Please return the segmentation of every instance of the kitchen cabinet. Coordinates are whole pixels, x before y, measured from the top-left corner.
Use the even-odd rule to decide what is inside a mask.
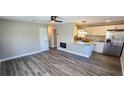
[[[104,42],[94,42],[95,46],[94,47],[94,51],[99,53],[103,53],[104,46]]]
[[[85,30],[88,32],[88,35],[98,35],[98,28],[96,27],[90,27]]]
[[[102,29],[99,28],[98,33],[99,36],[105,36],[106,35],[106,31],[108,30]]]
[[[92,35],[105,36],[106,35],[106,31],[108,31],[102,27],[88,27],[89,28],[86,28],[87,33],[88,31],[88,35]]]

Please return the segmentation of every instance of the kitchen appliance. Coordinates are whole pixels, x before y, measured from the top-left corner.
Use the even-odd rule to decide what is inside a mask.
[[[106,38],[103,52],[104,54],[113,56],[120,57],[122,53],[122,50],[124,46],[124,29],[111,29],[107,30],[106,34]]]

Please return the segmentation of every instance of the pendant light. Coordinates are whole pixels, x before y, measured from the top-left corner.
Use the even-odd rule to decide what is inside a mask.
[[[86,25],[86,21],[82,21],[82,25],[81,30],[78,31],[78,37],[84,37],[88,34],[87,33],[85,29]]]

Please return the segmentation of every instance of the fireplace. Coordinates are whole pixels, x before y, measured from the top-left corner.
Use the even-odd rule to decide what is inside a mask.
[[[62,48],[66,48],[66,43],[60,42],[60,47]]]

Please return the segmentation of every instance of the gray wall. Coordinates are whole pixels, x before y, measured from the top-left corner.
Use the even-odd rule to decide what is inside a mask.
[[[47,26],[47,25],[36,24],[32,23],[25,22],[13,21],[4,20],[0,20],[0,59],[1,59],[17,56],[27,54],[33,52],[41,51],[40,50],[40,45],[39,36],[39,32],[38,28],[44,26],[48,27]]]

